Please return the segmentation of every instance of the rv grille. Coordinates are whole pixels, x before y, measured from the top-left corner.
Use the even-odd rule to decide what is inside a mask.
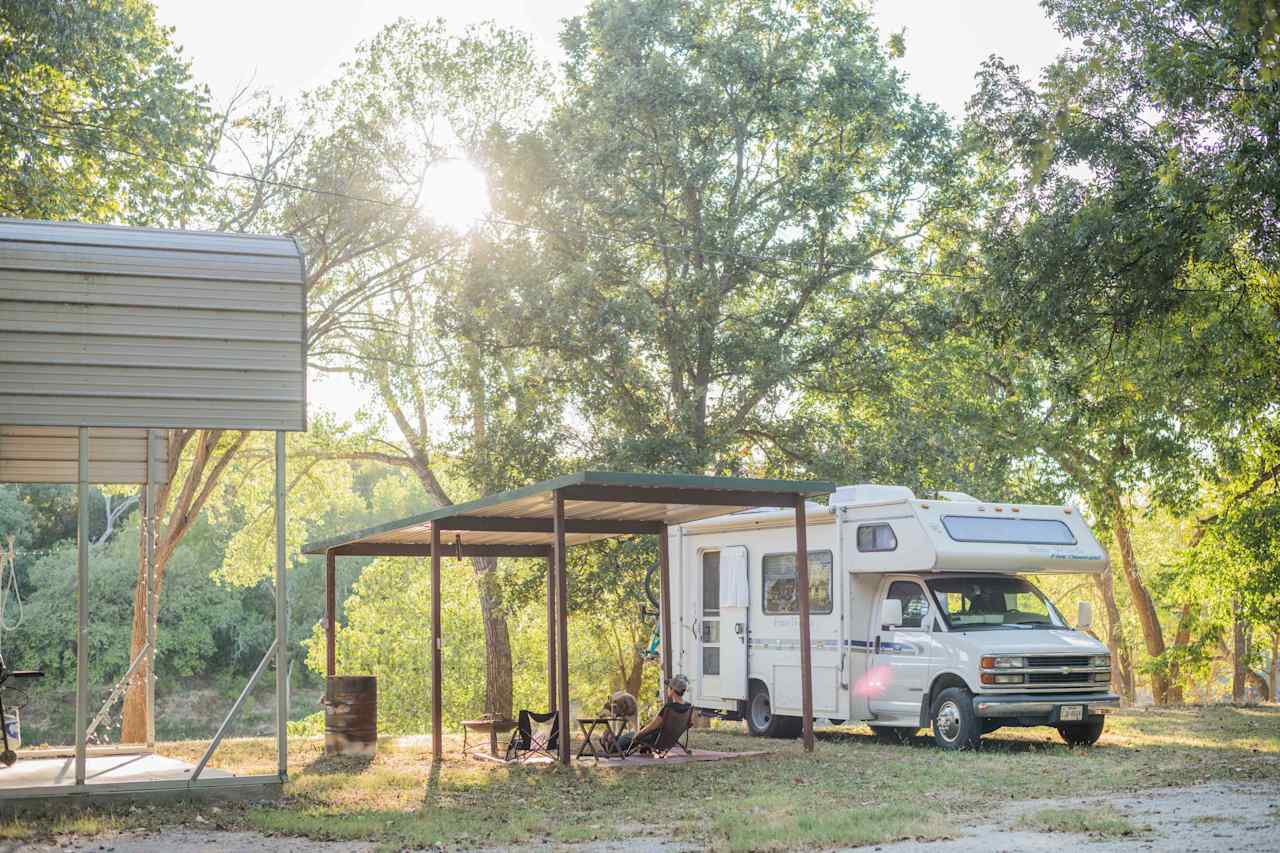
[[[1093,675],[1087,672],[1071,673],[1032,672],[1027,674],[1028,684],[1045,684],[1088,683],[1092,681]]]
[[[1086,656],[1040,656],[1038,657],[1027,657],[1026,664],[1028,668],[1071,667],[1088,667],[1090,663],[1090,658]]]

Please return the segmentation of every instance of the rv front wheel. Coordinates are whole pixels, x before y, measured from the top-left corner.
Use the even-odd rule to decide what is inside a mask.
[[[931,715],[932,729],[935,742],[944,749],[956,750],[976,748],[981,736],[981,728],[980,723],[974,712],[972,696],[966,688],[953,687],[942,690],[934,701]]]
[[[746,716],[750,735],[774,738],[794,738],[798,736],[802,727],[800,718],[772,714],[768,688],[760,682],[752,682]]]

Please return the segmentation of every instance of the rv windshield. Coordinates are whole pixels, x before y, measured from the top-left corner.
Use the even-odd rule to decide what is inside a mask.
[[[960,630],[1024,629],[1065,627],[1065,622],[1050,602],[1031,584],[1022,578],[1007,576],[977,577],[970,576],[930,580],[928,584],[939,605],[942,615],[950,628]]]

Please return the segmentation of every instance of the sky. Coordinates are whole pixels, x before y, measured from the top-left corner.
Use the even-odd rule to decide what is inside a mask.
[[[285,98],[330,80],[359,43],[402,16],[421,19],[443,18],[457,28],[488,19],[529,32],[547,59],[561,59],[558,37],[561,19],[581,13],[587,0],[288,0],[155,0],[159,22],[174,29],[174,38],[191,62],[194,77],[210,86],[215,105],[224,106],[241,88],[268,89]],[[974,88],[974,73],[985,58],[994,53],[1020,66],[1025,76],[1035,74],[1067,46],[1034,0],[878,0],[873,12],[884,35],[905,30],[906,54],[899,63],[912,89],[958,118]],[[344,418],[352,417],[360,398],[347,380],[311,371],[309,401]]]

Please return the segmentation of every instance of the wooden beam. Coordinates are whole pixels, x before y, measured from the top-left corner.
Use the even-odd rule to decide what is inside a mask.
[[[462,516],[438,520],[435,525],[444,530],[508,532],[537,532],[549,534],[553,532],[553,519],[533,517],[501,517]],[[566,518],[565,523],[565,532],[572,534],[640,535],[657,533],[661,522],[624,520],[592,519],[576,519]]]
[[[672,635],[669,540],[667,525],[663,524],[659,534],[660,602],[660,653],[662,664],[664,690],[671,680],[673,672],[672,650],[674,646]]]
[[[329,682],[336,674],[335,636],[336,626],[336,553],[331,549],[326,554],[325,579],[325,620],[326,642],[326,697],[331,700]]]
[[[559,491],[565,500],[631,503],[652,503],[699,506],[785,507],[794,506],[795,494],[734,490],[687,488],[596,485],[567,486]]]
[[[547,665],[548,709],[554,712],[557,708],[557,655],[556,650],[557,620],[558,612],[557,608],[555,560],[554,548],[547,553]]]
[[[812,682],[809,576],[807,538],[807,523],[804,496],[798,495],[794,498],[795,514],[797,583],[799,612],[803,742],[805,751],[812,752],[814,748]]]
[[[558,490],[553,492],[554,552],[557,606],[557,672],[559,741],[558,748],[560,762],[568,767],[571,761],[571,732],[569,716],[570,710],[568,687],[567,584],[566,551],[564,521],[564,495]]]
[[[433,555],[430,543],[353,543],[332,548],[330,552],[340,556],[408,556],[425,557]],[[535,544],[523,545],[495,544],[465,544],[461,546],[461,557],[545,557],[548,546]],[[446,543],[440,546],[441,557],[458,557],[458,546]],[[437,535],[440,528],[432,528]]]
[[[439,528],[433,527],[431,533],[431,657],[432,674],[431,689],[432,715],[432,740],[433,760],[437,762],[442,761],[443,756],[442,729],[442,662],[441,599],[441,553]]]

